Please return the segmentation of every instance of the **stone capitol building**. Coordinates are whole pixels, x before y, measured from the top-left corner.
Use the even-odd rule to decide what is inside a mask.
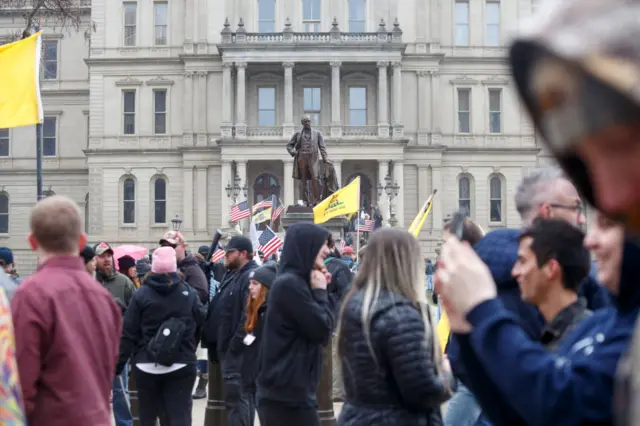
[[[538,145],[533,127],[519,105],[506,60],[509,36],[536,9],[537,0],[141,0],[135,1],[79,0],[83,21],[80,30],[48,27],[44,22],[41,86],[45,118],[43,125],[43,178],[45,195],[62,194],[72,197],[84,210],[89,241],[154,246],[177,214],[182,221],[181,229],[191,248],[208,243],[216,228],[228,226],[230,208],[234,203],[234,191],[226,191],[229,184],[245,187],[250,204],[274,194],[287,206],[297,201],[297,186],[292,179],[293,160],[284,148],[303,115],[311,115],[314,127],[322,131],[341,186],[360,175],[362,207],[369,212],[378,203],[385,219],[389,219],[389,204],[398,225],[407,228],[434,187],[438,190],[433,210],[419,235],[424,256],[432,256],[441,236],[443,219],[455,209],[462,208],[485,229],[520,225],[512,194],[524,174],[551,161]],[[13,248],[19,272],[32,272],[37,262],[26,241],[29,211],[36,199],[35,126],[0,131],[0,244]],[[0,9],[0,43],[8,42],[25,23],[16,11]],[[399,194],[391,201],[377,189],[388,174],[399,187]],[[236,201],[245,199],[240,189]]]

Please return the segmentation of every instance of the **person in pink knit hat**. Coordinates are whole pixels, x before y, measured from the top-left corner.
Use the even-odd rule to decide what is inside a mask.
[[[155,250],[152,256],[151,271],[140,288],[135,292],[125,315],[118,362],[116,369],[117,374],[131,356],[133,367],[132,371],[138,388],[141,426],[153,426],[161,412],[164,419],[169,424],[190,426],[192,405],[191,393],[196,377],[196,330],[204,319],[204,311],[197,292],[184,281],[177,268],[176,251],[173,247],[165,246]]]

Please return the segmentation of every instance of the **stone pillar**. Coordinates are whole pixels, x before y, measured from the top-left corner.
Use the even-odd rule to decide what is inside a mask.
[[[295,203],[294,198],[295,197],[294,190],[294,181],[292,177],[293,173],[293,159],[287,159],[283,161],[283,169],[284,191],[284,198],[283,202],[285,206],[290,206]]]
[[[208,189],[207,182],[207,167],[201,166],[196,168],[196,183],[197,181],[196,189],[198,196],[197,201],[196,231],[207,231],[207,199],[208,201],[207,193]]]
[[[293,72],[294,62],[283,62],[285,80],[284,95],[284,113],[283,136],[286,138],[290,138],[294,131],[293,112]]]
[[[187,231],[191,231],[193,230],[194,194],[194,171],[192,166],[185,166],[183,169],[183,214],[182,221],[183,219],[181,230]]]
[[[440,50],[441,29],[440,22],[441,0],[429,0],[429,8],[430,22],[429,26],[430,34],[430,53],[438,53]]]
[[[417,175],[418,179],[417,183],[418,189],[418,208],[420,209],[430,194],[430,187],[432,186],[430,182],[429,170],[429,166],[418,166]],[[423,230],[430,228],[429,224],[432,224],[433,211],[426,220],[423,226]]]
[[[195,113],[197,121],[196,129],[197,135],[197,139],[196,146],[207,146],[207,140],[208,129],[207,122],[207,83],[208,71],[198,71],[197,74],[198,78],[197,93],[197,107],[198,109]]]
[[[394,200],[394,206],[393,211],[395,212],[395,216],[397,220],[397,226],[404,227],[404,195],[405,191],[404,182],[404,169],[402,161],[394,161],[393,166],[393,179],[399,187],[399,192],[397,196]]]
[[[193,22],[194,18],[194,13],[197,9],[195,5],[195,0],[185,0],[184,17],[184,35],[183,52],[187,54],[194,54],[194,40],[195,38]]]
[[[430,123],[431,118],[429,110],[427,93],[428,91],[428,83],[427,81],[428,71],[417,71],[418,87],[418,97],[417,101],[418,105],[418,145],[428,145],[428,140],[429,132],[432,127]]]
[[[195,73],[192,71],[186,71],[184,74],[184,92],[182,105],[183,119],[183,146],[193,146],[194,143],[193,138],[194,129],[193,131],[193,78]]]
[[[431,174],[432,190],[437,189],[439,193],[435,196],[437,197],[444,193],[445,188],[443,188],[442,183],[442,167],[439,165],[433,166],[432,164]],[[436,197],[436,201],[433,206],[431,215],[433,219],[433,229],[438,230],[442,230],[444,217],[442,207],[443,203],[438,201]]]
[[[232,82],[231,75],[232,63],[228,62],[224,62],[222,65],[222,112],[221,135],[224,138],[232,138],[232,119],[231,115],[232,99]]]
[[[388,62],[383,61],[379,61],[377,65],[379,73],[378,78],[378,137],[389,137],[388,103],[388,89],[387,72]]]
[[[247,161],[236,161],[236,174],[239,176],[240,180],[239,184],[241,188],[247,183]],[[248,219],[244,219],[239,222],[243,230],[247,229]],[[245,199],[245,196],[241,189],[238,199],[238,202]]]
[[[331,119],[331,138],[339,138],[342,136],[341,117],[341,97],[340,72],[341,62],[337,61],[331,61],[330,63],[332,76]]]
[[[404,127],[402,121],[402,65],[401,61],[396,61],[392,63],[393,71],[393,75],[392,79],[393,85],[393,136],[395,140],[404,137]]]
[[[227,161],[223,161],[221,167],[220,188],[221,194],[221,227],[228,227],[230,218],[231,199],[227,195],[225,187],[230,183],[233,184],[231,181],[232,177],[232,173],[231,162]]]
[[[385,178],[389,172],[388,160],[378,160],[378,179],[374,186],[376,191],[379,184],[383,186],[385,185]],[[387,196],[385,192],[383,191],[379,198],[378,202],[379,208],[383,217],[385,225],[388,225],[389,215],[389,201]]]
[[[341,187],[343,186],[342,177],[342,167],[341,169],[342,164],[342,160],[329,159],[332,161],[335,171],[336,177],[340,188]]]
[[[246,136],[247,125],[246,120],[246,68],[247,64],[243,62],[236,62],[237,74],[236,107],[236,120],[235,127],[236,131],[235,138],[245,138]]]
[[[441,134],[440,121],[438,105],[440,90],[440,80],[438,71],[433,70],[429,72],[431,76],[431,93],[430,100],[431,98],[430,130],[432,135],[431,138],[431,145],[435,145],[440,144]]]

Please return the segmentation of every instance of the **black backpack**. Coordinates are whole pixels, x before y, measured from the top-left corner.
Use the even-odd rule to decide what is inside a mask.
[[[185,331],[187,327],[184,321],[178,318],[171,318],[163,322],[153,338],[148,343],[147,348],[154,362],[163,366],[170,366],[174,364],[180,348]]]

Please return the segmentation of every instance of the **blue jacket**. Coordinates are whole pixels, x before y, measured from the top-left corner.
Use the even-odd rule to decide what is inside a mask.
[[[611,302],[608,291],[597,282],[596,274],[597,270],[595,265],[592,261],[591,269],[588,277],[585,279],[580,287],[579,294],[582,297],[587,301],[587,308],[592,311],[594,311],[607,306],[610,306]]]
[[[499,299],[493,299],[482,303],[469,312],[467,318],[474,330],[468,335],[457,335],[460,345],[462,362],[466,368],[471,387],[485,413],[495,425],[566,426],[613,425],[612,400],[614,377],[619,359],[629,344],[640,305],[640,247],[630,241],[625,241],[619,296],[610,295],[612,305],[599,310],[572,331],[560,344],[555,353],[551,353],[524,333],[514,317]]]
[[[511,229],[498,229],[490,232],[475,245],[474,249],[478,255],[489,268],[498,289],[498,298],[507,311],[513,314],[522,330],[533,340],[538,339],[542,332],[544,325],[544,319],[535,306],[522,301],[518,284],[511,274],[512,269],[517,260],[520,231]],[[457,335],[452,335],[447,346],[446,352],[455,376],[467,386],[466,368],[460,357],[460,349]]]

